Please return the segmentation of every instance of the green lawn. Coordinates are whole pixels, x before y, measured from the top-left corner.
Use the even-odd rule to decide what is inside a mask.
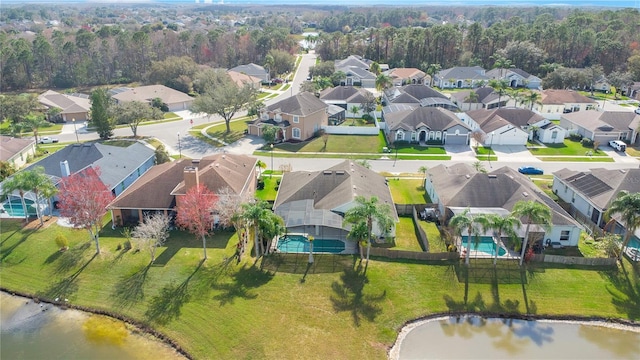
[[[415,232],[413,220],[411,217],[399,217],[400,222],[396,225],[396,231],[395,246],[391,249],[398,250],[402,250],[422,252],[423,251],[421,247]]]
[[[442,155],[446,155],[446,151],[443,147],[437,146],[420,146],[416,144],[402,144],[398,146],[397,152],[400,154],[429,154]],[[391,154],[395,153],[395,149],[391,149]]]
[[[367,123],[367,121],[361,118],[347,118],[344,122],[339,125],[340,126],[351,126],[370,127],[375,127],[375,123]]]
[[[270,175],[265,175],[261,178],[265,181],[265,187],[261,190],[256,190],[256,198],[267,201],[275,201],[277,193],[277,180],[282,178],[281,176],[273,177],[268,176]]]
[[[387,179],[394,203],[401,204],[422,204],[430,202],[429,198],[424,189],[424,181],[421,179],[413,179],[391,178]]]
[[[596,150],[594,151],[592,147],[584,147],[579,141],[573,141],[566,138],[563,144],[545,144],[546,147],[539,147],[529,148],[531,153],[536,156],[585,156],[590,150],[593,157],[607,157],[606,153],[600,150]]]
[[[247,123],[250,121],[243,119],[232,120],[230,123],[230,128],[231,132],[229,133],[226,132],[226,125],[224,122],[220,124],[213,126],[206,131],[208,135],[221,140],[228,144],[230,144],[240,139],[244,136],[244,132],[247,128]],[[223,144],[217,142],[209,142],[216,145],[213,145],[219,147],[223,146]]]
[[[487,161],[496,161],[499,159],[498,158],[493,150],[489,147],[480,146],[476,148],[475,149],[476,153],[476,157],[478,160]]]
[[[342,135],[330,134],[325,148],[323,138],[316,138],[308,141],[297,143],[282,143],[275,146],[276,151],[299,152],[310,152],[361,153],[379,153],[381,149],[380,141],[378,136],[356,135]]]
[[[435,223],[431,222],[423,221],[419,221],[419,226],[424,230],[427,235],[427,238],[429,242],[430,249],[429,249],[431,253],[447,252],[446,245]]]
[[[102,254],[93,258],[94,246],[87,242],[87,231],[62,228],[55,225],[35,231],[22,229],[18,223],[0,219],[0,280],[3,288],[35,295],[45,299],[66,298],[72,304],[120,314],[152,327],[173,339],[195,358],[326,359],[387,359],[387,350],[395,341],[398,331],[407,321],[436,313],[459,311],[594,316],[640,320],[640,289],[638,269],[625,262],[625,271],[591,270],[538,265],[515,277],[526,281],[509,283],[469,281],[465,287],[463,267],[456,263],[430,264],[373,258],[363,274],[351,256],[318,256],[306,275],[306,254],[288,257],[290,266],[278,261],[264,270],[249,255],[238,265],[232,257],[237,240],[235,233],[221,232],[208,239],[208,260],[201,264],[202,251],[200,239],[174,230],[166,245],[158,249],[158,260],[148,268],[148,253],[122,249],[125,239],[107,223],[101,235]],[[60,254],[52,239],[58,234],[65,234],[70,240],[70,250]],[[473,262],[470,275],[475,271],[481,262]],[[273,259],[285,259],[276,254]]]

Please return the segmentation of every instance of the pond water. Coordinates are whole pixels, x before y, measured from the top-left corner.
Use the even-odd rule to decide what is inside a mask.
[[[398,341],[390,353],[391,359],[504,359],[513,358],[540,359],[544,358],[563,359],[640,359],[640,329],[621,326],[604,326],[607,324],[596,322],[567,322],[538,320],[530,321],[509,319],[483,318],[475,316],[463,316],[461,317],[448,317],[430,320],[409,325],[401,331]]]
[[[29,299],[0,293],[0,359],[151,359],[183,359],[185,358],[169,346],[154,338],[140,333],[124,323],[104,316],[99,316],[75,310],[63,310],[49,304],[38,304]]]

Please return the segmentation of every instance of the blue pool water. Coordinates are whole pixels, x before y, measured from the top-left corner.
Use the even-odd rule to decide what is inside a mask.
[[[309,252],[310,245],[308,239],[302,235],[286,235],[278,239],[277,248],[280,252],[287,253],[294,253]],[[342,240],[328,239],[315,239],[313,242],[313,253],[340,253],[345,250],[345,244]]]
[[[24,212],[20,198],[15,198],[10,201],[6,201],[2,204],[7,214],[11,216],[20,217],[24,217]],[[26,198],[25,201],[29,215],[36,215],[36,210],[33,206],[34,202]]]
[[[634,236],[632,236],[628,243],[628,247],[631,248],[640,249],[640,241]]]
[[[474,250],[486,253],[492,256],[495,256],[495,251],[496,245],[492,238],[488,236],[480,236],[478,244],[475,243],[476,239],[472,237],[471,240],[471,250]],[[462,249],[467,249],[467,237],[463,237],[462,245]],[[504,248],[500,248],[498,252],[498,256],[502,256],[506,254],[506,250]]]

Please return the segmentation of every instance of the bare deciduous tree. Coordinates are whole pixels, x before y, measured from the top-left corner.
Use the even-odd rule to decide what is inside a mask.
[[[155,260],[155,255],[157,248],[163,245],[169,236],[169,225],[170,221],[168,216],[162,213],[155,213],[157,214],[145,215],[143,221],[135,227],[135,228],[132,232],[132,237],[141,249],[146,249],[150,254],[152,264]]]
[[[238,214],[240,211],[240,205],[250,200],[248,196],[242,197],[236,194],[228,187],[224,187],[218,191],[218,200],[214,208],[215,213],[220,226],[225,227],[229,227],[233,226],[236,230],[240,228]]]

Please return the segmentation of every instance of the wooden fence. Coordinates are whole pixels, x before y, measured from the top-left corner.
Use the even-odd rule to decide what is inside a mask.
[[[591,266],[596,267],[609,266],[616,267],[616,258],[590,258],[576,257],[555,255],[539,254],[535,254],[531,259],[531,261],[536,262],[552,263],[559,264],[568,265]]]
[[[370,256],[378,256],[393,259],[423,260],[424,261],[437,261],[456,260],[459,258],[459,254],[455,252],[436,253],[420,252],[400,250],[394,250],[382,248],[378,248],[372,247],[370,251]]]
[[[412,213],[414,229],[423,250],[423,251],[428,252],[430,251],[430,246],[427,235],[423,228],[418,224],[420,220],[418,216],[418,212],[414,206]]]

